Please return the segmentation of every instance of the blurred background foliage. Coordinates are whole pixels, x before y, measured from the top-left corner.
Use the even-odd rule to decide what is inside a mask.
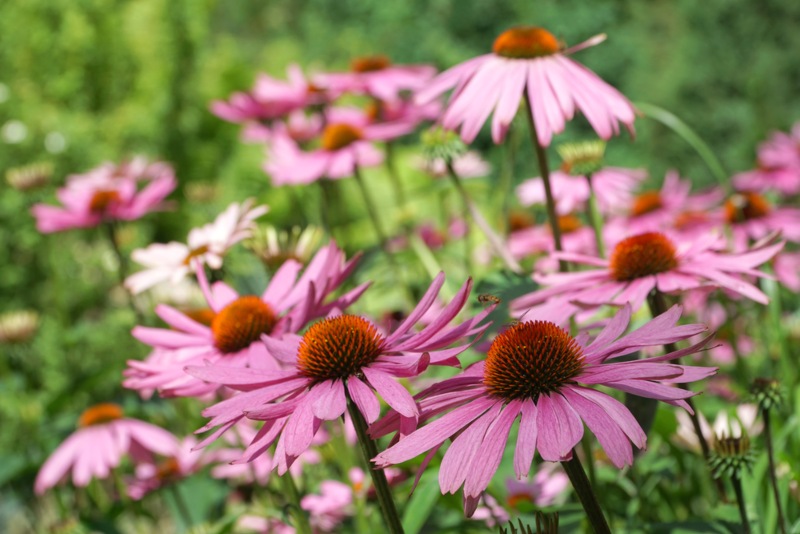
[[[756,144],[772,129],[786,129],[800,117],[799,2],[775,0],[656,0],[650,1],[412,0],[393,2],[374,0],[237,0],[6,0],[0,3],[0,171],[39,161],[53,162],[55,185],[68,174],[85,171],[103,162],[141,154],[173,163],[180,183],[175,211],[149,217],[138,232],[123,233],[125,250],[155,241],[183,240],[190,227],[207,222],[227,203],[254,195],[273,206],[270,222],[286,227],[299,222],[280,191],[271,191],[261,168],[263,148],[239,142],[239,127],[220,120],[208,111],[209,102],[250,87],[258,70],[282,78],[289,63],[298,62],[307,72],[346,69],[353,56],[385,53],[398,63],[432,63],[442,69],[489,50],[495,37],[510,25],[543,25],[572,45],[604,31],[609,41],[579,54],[578,58],[634,101],[650,102],[678,114],[707,141],[731,173],[753,167]],[[41,236],[28,212],[33,202],[52,199],[52,192],[22,193],[0,183],[0,311],[33,308],[42,315],[39,335],[28,347],[2,347],[0,470],[0,526],[18,500],[30,497],[33,477],[42,461],[73,427],[75,415],[92,401],[121,400],[119,381],[126,360],[146,352],[128,333],[135,320],[115,282],[116,259],[98,231]],[[609,144],[608,161],[612,165],[648,168],[656,181],[671,167],[701,184],[713,182],[708,170],[689,145],[659,124],[641,118],[634,143],[625,135]],[[138,408],[158,424],[182,408],[156,400]],[[532,158],[522,149],[515,173],[517,180],[535,174]],[[570,125],[564,139],[589,136],[589,128],[580,120]],[[488,151],[492,146],[486,132],[475,144]],[[411,137],[403,154],[409,158],[418,139]]]

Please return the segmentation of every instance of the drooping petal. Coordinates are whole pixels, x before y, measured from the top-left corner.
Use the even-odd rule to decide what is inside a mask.
[[[380,414],[380,404],[370,388],[354,375],[347,378],[347,387],[351,398],[361,413],[369,425],[376,421]]]
[[[537,426],[538,430],[537,437],[537,447],[543,459],[549,461],[560,461],[569,455],[572,449],[580,440],[583,434],[583,426],[578,415],[559,393],[540,395],[537,404],[538,413]]]

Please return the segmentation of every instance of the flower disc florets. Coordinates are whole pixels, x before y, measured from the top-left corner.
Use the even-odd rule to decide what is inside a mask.
[[[555,54],[561,50],[561,44],[553,34],[543,28],[535,27],[516,27],[501,33],[494,42],[492,49],[495,55],[515,59],[528,59]]]
[[[676,249],[672,241],[663,234],[656,232],[649,232],[627,238],[617,244],[610,256],[610,267],[612,277],[618,281],[628,281],[647,276],[666,272],[677,267]]]
[[[354,59],[351,63],[351,71],[361,73],[383,70],[391,66],[391,61],[386,55],[376,55],[374,56],[367,56]]]
[[[765,216],[770,212],[771,208],[767,200],[762,196],[754,192],[741,192],[731,197],[725,204],[725,210],[726,220],[730,223],[740,223],[748,220],[760,218]]]
[[[114,190],[100,190],[93,195],[90,201],[89,210],[94,213],[104,213],[111,204],[118,202],[121,200],[119,193]]]
[[[355,142],[364,139],[363,131],[351,125],[342,123],[334,123],[327,126],[323,132],[322,137],[322,148],[327,151],[335,151],[346,147]]]
[[[581,346],[567,332],[556,325],[546,321],[529,321],[513,326],[496,337],[487,354],[484,373],[484,383],[490,393],[508,400],[523,399],[538,399],[539,395],[556,391],[576,377],[584,367],[584,360]]]
[[[647,214],[655,211],[663,207],[663,202],[659,191],[646,191],[636,197],[633,202],[631,209],[631,215],[635,217]]]
[[[123,410],[119,405],[111,403],[101,403],[87,408],[81,415],[78,421],[78,427],[86,427],[106,423],[123,418]]]
[[[252,343],[260,338],[261,334],[269,334],[276,322],[275,312],[257,296],[245,296],[237,299],[226,306],[214,316],[211,326],[215,346],[221,353],[235,353],[247,347]]]
[[[363,367],[373,362],[383,351],[384,339],[373,324],[359,316],[349,315],[341,315],[336,317],[329,318],[312,325],[304,335],[298,349],[297,364],[302,374],[313,379],[324,380],[342,378],[359,374]]]

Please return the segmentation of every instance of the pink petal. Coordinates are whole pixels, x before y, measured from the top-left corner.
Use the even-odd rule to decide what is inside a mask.
[[[334,420],[343,415],[347,408],[343,381],[340,379],[335,380],[327,380],[321,384],[317,385],[314,390],[321,389],[312,405],[312,411],[315,417],[324,420]],[[327,389],[324,387],[327,383]]]
[[[516,400],[509,403],[487,431],[480,448],[480,461],[468,472],[464,488],[464,495],[478,496],[487,488],[490,481],[500,464],[511,427],[519,414],[522,402]]]
[[[356,376],[352,376],[347,379],[347,387],[351,398],[360,412],[365,418],[368,424],[372,424],[380,416],[380,406],[378,401],[370,388]]]
[[[444,455],[439,473],[439,480],[440,488],[443,494],[457,492],[459,488],[465,481],[469,471],[475,468],[474,461],[483,441],[487,430],[496,419],[502,407],[502,403],[497,403],[456,437]],[[482,450],[477,461],[483,461]]]
[[[402,415],[406,417],[416,418],[419,414],[416,404],[413,398],[406,389],[396,382],[393,377],[381,371],[368,367],[364,367],[362,371],[372,387],[379,393],[389,406]]]
[[[522,403],[521,410],[521,416],[514,458],[514,467],[517,478],[520,479],[527,476],[530,470],[533,460],[536,448],[537,438],[537,419],[538,411],[535,403],[531,400],[527,400]]]
[[[378,466],[383,466],[401,463],[412,458],[449,438],[480,416],[491,407],[501,401],[488,397],[482,397],[466,405],[456,409],[433,422],[419,429],[402,439],[396,444],[378,455],[374,460]]]
[[[538,415],[537,425],[538,429],[537,438],[537,446],[542,458],[548,461],[560,461],[571,453],[572,448],[579,442],[583,434],[583,426],[579,417],[564,398],[558,393],[540,395],[537,403]]]

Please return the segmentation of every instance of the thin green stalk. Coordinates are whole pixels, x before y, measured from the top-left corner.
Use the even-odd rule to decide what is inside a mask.
[[[453,167],[451,161],[447,161],[448,176],[462,198],[462,201],[469,212],[473,221],[482,231],[492,247],[504,263],[508,269],[516,273],[521,273],[522,269],[504,245],[501,239],[492,229],[475,204],[469,196],[460,179]]]
[[[124,289],[124,282],[127,277],[128,267],[127,259],[123,254],[119,245],[113,223],[109,222],[103,225],[106,230],[106,235],[118,261],[118,267],[117,271],[119,283]],[[138,323],[143,323],[143,317],[136,305],[133,296],[129,291],[125,290],[129,304],[135,315]]]
[[[421,238],[416,234],[409,235],[409,244],[411,248],[415,253],[422,264],[426,272],[431,278],[435,278],[443,269],[433,253]]]
[[[591,484],[582,466],[577,454],[577,451],[573,450],[571,459],[567,461],[561,462],[564,469],[568,476],[585,511],[590,524],[593,528],[594,532],[598,534],[610,534],[611,530],[607,522]]]
[[[588,463],[589,478],[590,482],[593,487],[597,486],[596,473],[594,462],[594,458],[593,454],[592,445],[588,438],[581,441],[582,448],[585,458]]]
[[[392,496],[385,473],[382,469],[375,469],[370,461],[378,455],[377,445],[367,434],[367,424],[359,410],[348,396],[347,401],[348,409],[359,441],[366,466],[366,470],[370,473],[387,530],[390,534],[403,534],[403,527]]]
[[[307,516],[300,504],[301,499],[298,489],[290,472],[286,472],[284,475],[279,477],[286,497],[289,501],[290,511],[294,519],[294,527],[299,534],[311,534],[312,530]]]
[[[555,250],[562,251],[561,232],[550,181],[550,173],[546,150],[539,142],[535,122],[533,118],[532,106],[526,92],[525,96],[526,110],[526,115],[528,118],[532,143],[536,154],[541,176],[543,182],[546,200],[546,209],[552,232]],[[559,270],[566,273],[568,269],[567,263],[560,259],[559,264]]]
[[[185,527],[188,529],[193,523],[189,509],[177,485],[175,484],[169,484],[168,486],[180,515]]]
[[[722,164],[711,149],[695,131],[674,114],[662,108],[652,104],[643,102],[636,102],[635,106],[648,117],[658,121],[672,130],[685,140],[695,150],[711,171],[721,188],[729,195],[732,191],[729,176]]]
[[[379,240],[381,247],[387,255],[391,257],[391,254],[388,250],[388,240],[382,226],[374,203],[370,195],[365,183],[359,167],[357,165],[354,169],[354,176],[361,193],[375,232]]]
[[[513,198],[514,176],[515,165],[519,142],[519,137],[518,130],[512,123],[509,127],[506,139],[506,150],[507,156],[502,174],[500,176],[499,190],[502,196],[501,201],[501,209],[500,213],[504,216],[502,223],[502,232],[506,237],[509,233],[508,214],[510,210],[511,200]]]
[[[773,492],[777,513],[777,520],[779,529],[782,534],[786,534],[785,520],[783,514],[775,467],[774,452],[770,415],[769,409],[762,409],[762,413],[764,424],[764,431],[769,467],[769,476]]]
[[[398,207],[402,212],[405,208],[406,204],[406,200],[405,191],[396,165],[394,145],[391,141],[385,143],[385,152],[386,154],[385,163],[396,198]]]
[[[604,258],[606,257],[605,245],[603,235],[603,219],[600,213],[596,195],[593,186],[591,174],[587,174],[586,178],[588,184],[590,196],[587,205],[587,215],[594,232],[596,246],[599,257]]]
[[[741,483],[741,479],[737,476],[732,476],[732,483],[736,497],[744,534],[750,534],[751,530],[749,520],[747,515],[746,506]]]

